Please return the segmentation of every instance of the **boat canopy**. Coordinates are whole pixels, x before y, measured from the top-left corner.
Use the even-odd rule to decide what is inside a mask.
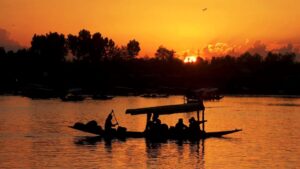
[[[153,107],[134,109],[128,109],[126,110],[126,114],[136,115],[152,113],[156,113],[159,115],[169,114],[182,113],[192,112],[197,111],[204,110],[205,108],[203,104],[204,103],[192,103],[188,104],[186,104],[170,105]]]

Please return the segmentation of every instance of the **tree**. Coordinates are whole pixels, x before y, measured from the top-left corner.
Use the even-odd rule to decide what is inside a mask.
[[[282,63],[287,64],[293,64],[294,63],[296,58],[296,54],[294,53],[286,53],[282,55],[281,54],[280,60]]]
[[[88,30],[83,29],[79,32],[78,36],[74,35],[68,35],[68,46],[72,53],[78,61],[83,61],[87,62],[94,63],[98,62],[105,57],[109,57],[108,55],[112,54],[115,47],[115,43],[112,40],[102,36],[101,33],[97,32],[92,35],[91,34]]]
[[[72,55],[76,56],[79,54],[77,54],[78,52],[78,48],[77,50],[78,46],[79,40],[77,36],[75,35],[73,35],[69,34],[67,40],[67,45],[68,47],[71,51]]]
[[[162,46],[159,46],[159,47],[156,52],[155,55],[155,57],[159,60],[165,61],[169,61],[174,60],[175,51],[174,50],[170,50]]]
[[[280,60],[280,58],[279,54],[274,54],[276,53],[269,52],[266,57],[264,61],[266,61],[264,62],[271,65],[274,64]]]
[[[51,32],[45,35],[34,35],[31,42],[31,51],[43,61],[43,62],[48,63],[57,63],[65,61],[65,57],[67,53],[66,42],[66,40],[63,34],[59,34],[56,32],[53,33]]]
[[[111,39],[107,39],[106,37],[107,41],[105,48],[104,54],[104,58],[109,59],[111,59],[120,58],[120,54],[119,49],[116,45],[115,47],[115,42]]]
[[[262,56],[260,56],[260,55],[256,53],[257,54],[252,55],[248,52],[245,53],[241,55],[241,56],[237,58],[237,61],[238,65],[239,65],[245,68],[253,70],[253,69],[257,69],[259,68],[261,64],[263,59],[262,60]]]
[[[2,66],[5,65],[4,61],[6,57],[6,52],[4,48],[5,47],[0,47],[0,64],[1,66],[0,67],[4,67]]]
[[[6,51],[5,51],[4,47],[0,47],[0,58],[4,57],[6,55]]]
[[[77,58],[79,60],[88,60],[87,58],[89,57],[90,53],[91,39],[91,35],[89,31],[84,29],[80,31],[78,35],[78,42],[77,51],[78,49]]]
[[[137,56],[140,50],[139,42],[134,39],[132,41],[131,39],[127,45],[127,48],[128,54],[130,58],[133,58]]]
[[[92,62],[96,62],[100,61],[103,56],[105,52],[105,47],[108,42],[108,40],[107,38],[103,38],[101,34],[98,32],[94,34],[93,35],[91,41],[90,52],[89,50],[90,56],[90,61]]]

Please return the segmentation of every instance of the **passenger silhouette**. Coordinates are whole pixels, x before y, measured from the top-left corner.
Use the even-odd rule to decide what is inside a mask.
[[[185,138],[187,134],[187,131],[188,127],[183,123],[183,119],[181,118],[180,118],[175,126],[174,131],[176,133],[173,133],[174,136],[179,139]]]
[[[180,118],[175,126],[176,131],[183,131],[187,129],[187,126],[183,123],[183,119],[181,118]]]
[[[200,126],[200,122],[195,120],[194,116],[193,118],[192,116],[189,120],[189,132],[190,136],[195,135],[199,135],[201,133]]]
[[[161,123],[160,118],[159,120],[159,115],[156,113],[154,113],[152,118],[152,122],[155,124]]]

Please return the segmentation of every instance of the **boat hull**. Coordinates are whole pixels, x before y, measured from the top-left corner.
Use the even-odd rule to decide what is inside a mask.
[[[108,138],[118,138],[122,139],[131,138],[141,138],[152,139],[154,138],[148,135],[144,132],[127,131],[120,133],[116,132],[115,134],[108,134],[100,130],[96,131],[94,130],[90,130],[73,126],[69,126],[70,128],[84,132],[97,135],[101,137]],[[184,137],[186,138],[178,137],[174,137],[164,136],[160,137],[162,140],[167,139],[202,139],[214,137],[222,137],[226,135],[242,131],[242,129],[235,129],[233,130],[219,131],[202,133],[201,135],[194,137]]]
[[[232,130],[220,131],[213,132],[209,132],[205,133],[205,137],[207,138],[212,137],[222,137],[229,134],[235,133],[243,130],[241,129],[236,129]]]

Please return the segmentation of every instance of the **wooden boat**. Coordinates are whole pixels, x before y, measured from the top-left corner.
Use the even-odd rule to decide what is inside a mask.
[[[148,93],[150,94],[145,94],[141,95],[141,97],[148,98],[166,98],[170,96],[167,94],[162,94],[152,93]]]
[[[196,139],[203,139],[213,137],[221,137],[225,135],[230,134],[237,132],[242,131],[242,129],[227,130],[223,131],[207,132],[205,130],[205,123],[206,121],[204,116],[205,108],[202,102],[200,103],[186,104],[172,105],[153,107],[133,109],[126,110],[126,114],[137,115],[147,115],[147,120],[146,129],[142,132],[128,131],[123,127],[119,127],[115,133],[107,133],[99,126],[94,123],[94,127],[92,127],[88,123],[85,125],[81,123],[77,123],[73,126],[68,126],[74,129],[98,135],[105,138],[145,138],[151,140],[155,140],[178,139],[189,139],[187,140]],[[177,113],[184,113],[193,112],[197,111],[197,121],[201,123],[201,132],[192,133],[190,132],[180,135],[177,133],[171,131],[172,126],[169,131],[168,126],[166,130],[160,130],[155,133],[151,132],[147,129],[149,125],[151,117],[155,115],[167,115]],[[200,114],[201,110],[201,121],[199,120]]]
[[[105,133],[105,131],[100,129],[101,130],[96,130],[88,128],[82,127],[84,128],[80,127],[73,125],[75,126],[68,126],[71,128],[92,134],[93,134],[106,138],[145,138],[145,133],[143,132],[125,131],[127,132],[118,132],[118,130],[117,129],[117,133],[113,134],[114,135]]]
[[[84,132],[91,133],[89,134],[94,134],[104,138],[113,138],[111,137],[120,138],[146,138],[146,133],[144,132],[130,131],[126,131],[126,132],[121,134],[117,134],[113,136],[105,134],[104,132],[100,130],[98,131],[92,130],[90,129],[80,128],[73,126],[69,126],[69,127],[74,129],[77,130]],[[219,137],[223,137],[223,136],[237,132],[242,131],[242,129],[235,129],[233,130],[220,131],[210,132],[206,132],[204,136],[203,134],[203,138]]]
[[[62,97],[61,96],[61,100],[66,102],[71,101],[73,102],[82,101],[85,99],[82,95],[68,94],[66,95]]]
[[[220,100],[225,96],[220,95],[220,93],[218,89],[216,88],[203,88],[199,89],[190,91],[187,91],[184,97],[185,102],[188,103],[195,103],[203,101],[201,100],[215,101]]]
[[[114,96],[102,94],[96,94],[92,96],[92,99],[97,100],[110,100],[114,98]]]

